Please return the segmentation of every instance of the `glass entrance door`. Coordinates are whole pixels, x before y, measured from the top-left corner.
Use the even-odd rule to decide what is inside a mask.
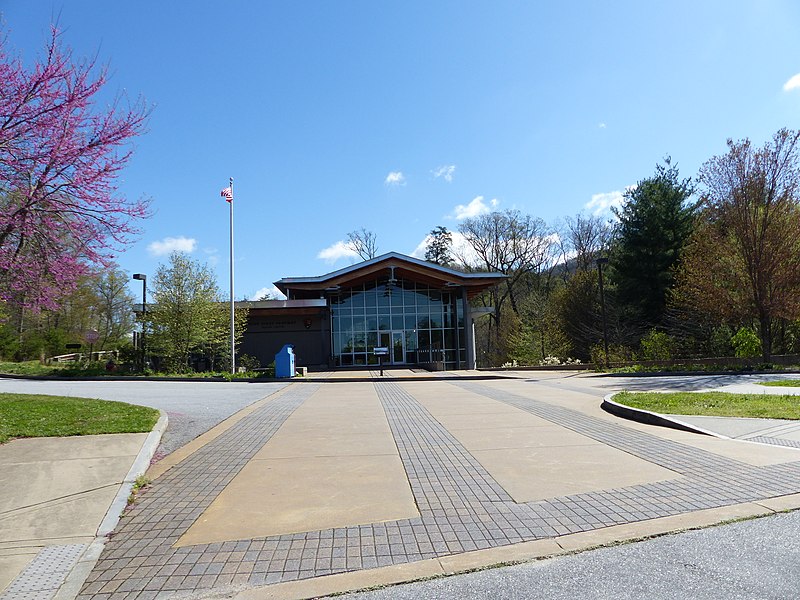
[[[405,332],[401,331],[394,331],[390,332],[387,331],[383,332],[379,332],[379,346],[389,348],[389,356],[384,359],[384,364],[396,365],[399,364],[405,364]]]
[[[392,334],[392,346],[391,350],[392,360],[392,364],[401,364],[405,363],[405,336],[403,331],[394,331]]]

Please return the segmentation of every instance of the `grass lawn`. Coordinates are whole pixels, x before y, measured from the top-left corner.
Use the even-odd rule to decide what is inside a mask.
[[[643,393],[623,392],[614,396],[613,400],[621,404],[658,413],[690,415],[791,419],[800,419],[800,396],[755,394],[739,394],[720,392],[710,392],[698,393],[688,392],[666,393]]]
[[[787,379],[788,380],[769,381],[763,382],[759,382],[759,385],[775,387],[800,387],[800,380],[795,379],[791,380]]]
[[[81,398],[41,395],[0,393],[0,444],[13,438],[30,437],[56,437],[116,433],[134,433],[151,431],[159,417],[159,412],[155,409],[118,402]]]

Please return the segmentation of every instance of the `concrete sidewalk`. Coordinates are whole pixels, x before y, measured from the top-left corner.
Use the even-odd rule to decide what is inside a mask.
[[[689,415],[665,415],[721,436],[734,439],[796,448],[800,448],[800,421],[794,420],[746,418],[714,417]],[[800,387],[789,386],[785,387],[759,385],[756,381],[715,387],[709,390],[723,392],[743,394],[759,394],[800,395]]]
[[[137,476],[144,473],[166,426],[166,417],[163,413],[152,433],[103,435],[77,437],[17,439],[0,446],[0,593],[0,600],[50,599],[60,590],[62,598],[75,596],[126,505],[132,484]]]
[[[118,527],[79,596],[83,599],[147,599],[177,595],[201,598],[213,593],[248,598],[303,598],[568,552],[593,546],[800,506],[800,450],[745,443],[625,422],[599,409],[606,382],[590,377],[571,377],[562,374],[537,374],[537,379],[452,380],[308,381],[287,387],[243,411],[157,464],[151,472],[154,482]]]

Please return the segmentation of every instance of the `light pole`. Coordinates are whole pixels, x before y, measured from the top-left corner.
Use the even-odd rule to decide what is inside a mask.
[[[608,344],[607,327],[603,280],[603,271],[602,266],[608,263],[609,259],[605,257],[596,259],[598,269],[600,297],[601,301],[601,310],[603,330],[604,353],[605,359],[605,366],[609,367],[609,355]]]
[[[136,280],[142,281],[142,290],[143,288],[142,297],[142,329],[140,342],[142,358],[141,359],[142,372],[144,372],[146,368],[145,329],[146,331],[146,284],[147,278],[146,274],[138,273],[133,274],[133,279]]]

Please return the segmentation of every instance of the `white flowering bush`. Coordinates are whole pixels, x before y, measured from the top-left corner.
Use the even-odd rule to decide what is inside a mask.
[[[548,356],[543,359],[539,361],[539,366],[561,366],[578,365],[582,364],[580,359],[568,357],[562,360],[558,357],[554,356]]]

